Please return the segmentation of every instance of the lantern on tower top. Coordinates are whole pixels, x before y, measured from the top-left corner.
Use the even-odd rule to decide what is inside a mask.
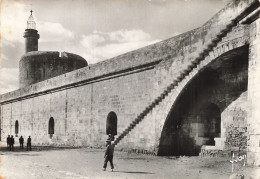
[[[31,13],[29,17],[27,23],[27,29],[36,29],[36,24],[33,17],[32,13],[33,11],[32,10],[30,11]]]
[[[36,24],[33,17],[32,12],[33,12],[32,10],[30,11],[31,13],[28,19],[27,24],[27,29],[25,29],[24,36],[23,36],[25,39],[25,52],[38,51],[38,39],[40,38],[40,34],[39,36],[37,29],[36,31]]]

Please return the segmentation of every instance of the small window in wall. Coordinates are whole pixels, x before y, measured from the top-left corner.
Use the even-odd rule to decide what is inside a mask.
[[[16,138],[18,136],[19,130],[19,124],[17,119],[15,122],[15,132]]]
[[[116,113],[112,111],[112,112],[109,113],[107,117],[106,126],[106,133],[107,135],[111,134],[113,135],[117,135],[117,117]]]
[[[54,119],[52,116],[49,120],[48,135],[49,133],[50,137],[51,139],[54,133]]]

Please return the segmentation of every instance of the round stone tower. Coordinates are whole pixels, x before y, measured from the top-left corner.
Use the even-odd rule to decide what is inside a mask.
[[[29,52],[23,55],[19,63],[19,76],[20,88],[42,81],[61,75],[68,72],[76,70],[83,67],[88,66],[88,64],[86,60],[80,56],[72,53],[64,52],[60,53],[56,51],[36,51],[38,52],[32,51],[34,52]]]
[[[24,33],[25,43],[25,48],[26,52],[21,58],[19,65],[19,80],[20,88],[26,87],[26,86],[58,76],[87,66],[88,64],[86,60],[80,56],[72,53],[64,52],[60,53],[56,51],[38,51],[38,43],[39,35],[36,29],[36,24],[33,18],[32,14],[32,10],[30,16],[27,22],[27,28]]]
[[[32,12],[33,12],[32,10],[30,11],[31,13],[27,22],[27,28],[24,33],[25,43],[25,52],[38,51],[38,39],[40,38],[40,34],[39,36],[37,29],[36,31],[36,24],[33,17]]]

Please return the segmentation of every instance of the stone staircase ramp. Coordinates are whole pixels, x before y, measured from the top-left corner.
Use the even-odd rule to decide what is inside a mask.
[[[232,28],[236,26],[248,13],[253,7],[254,9],[254,4],[250,6],[245,10],[238,16],[235,18],[221,30],[220,30],[218,34],[211,42],[207,44],[205,48],[201,51],[196,59],[192,61],[190,65],[185,70],[180,73],[176,80],[175,80],[169,85],[167,87],[158,97],[137,116],[129,125],[115,140],[113,144],[115,146],[133,129],[144,119],[146,115],[154,109],[173,89],[177,88],[178,84],[187,76],[192,72],[194,68],[195,68],[204,60],[206,56],[208,56],[211,51],[213,51],[213,48],[217,47],[217,45],[222,39],[224,37],[230,32],[232,31]]]

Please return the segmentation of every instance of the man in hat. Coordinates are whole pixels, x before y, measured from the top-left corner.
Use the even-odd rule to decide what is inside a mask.
[[[11,150],[10,147],[10,138],[11,140],[10,135],[8,135],[7,140],[7,150]]]
[[[29,136],[27,140],[27,151],[30,150],[31,152],[31,137]]]
[[[114,141],[114,135],[113,134],[109,134],[108,136],[108,140],[113,141]]]
[[[15,141],[14,140],[13,135],[11,135],[10,142],[9,146],[10,144],[10,151],[14,151],[14,145]]]
[[[20,139],[19,137],[20,149],[24,150],[23,149],[24,139],[21,135]]]
[[[109,160],[111,167],[112,172],[114,168],[113,161],[114,145],[113,143],[112,145],[110,140],[107,140],[106,143],[106,149],[104,158],[105,158],[103,169],[105,172],[107,165],[107,163]]]

